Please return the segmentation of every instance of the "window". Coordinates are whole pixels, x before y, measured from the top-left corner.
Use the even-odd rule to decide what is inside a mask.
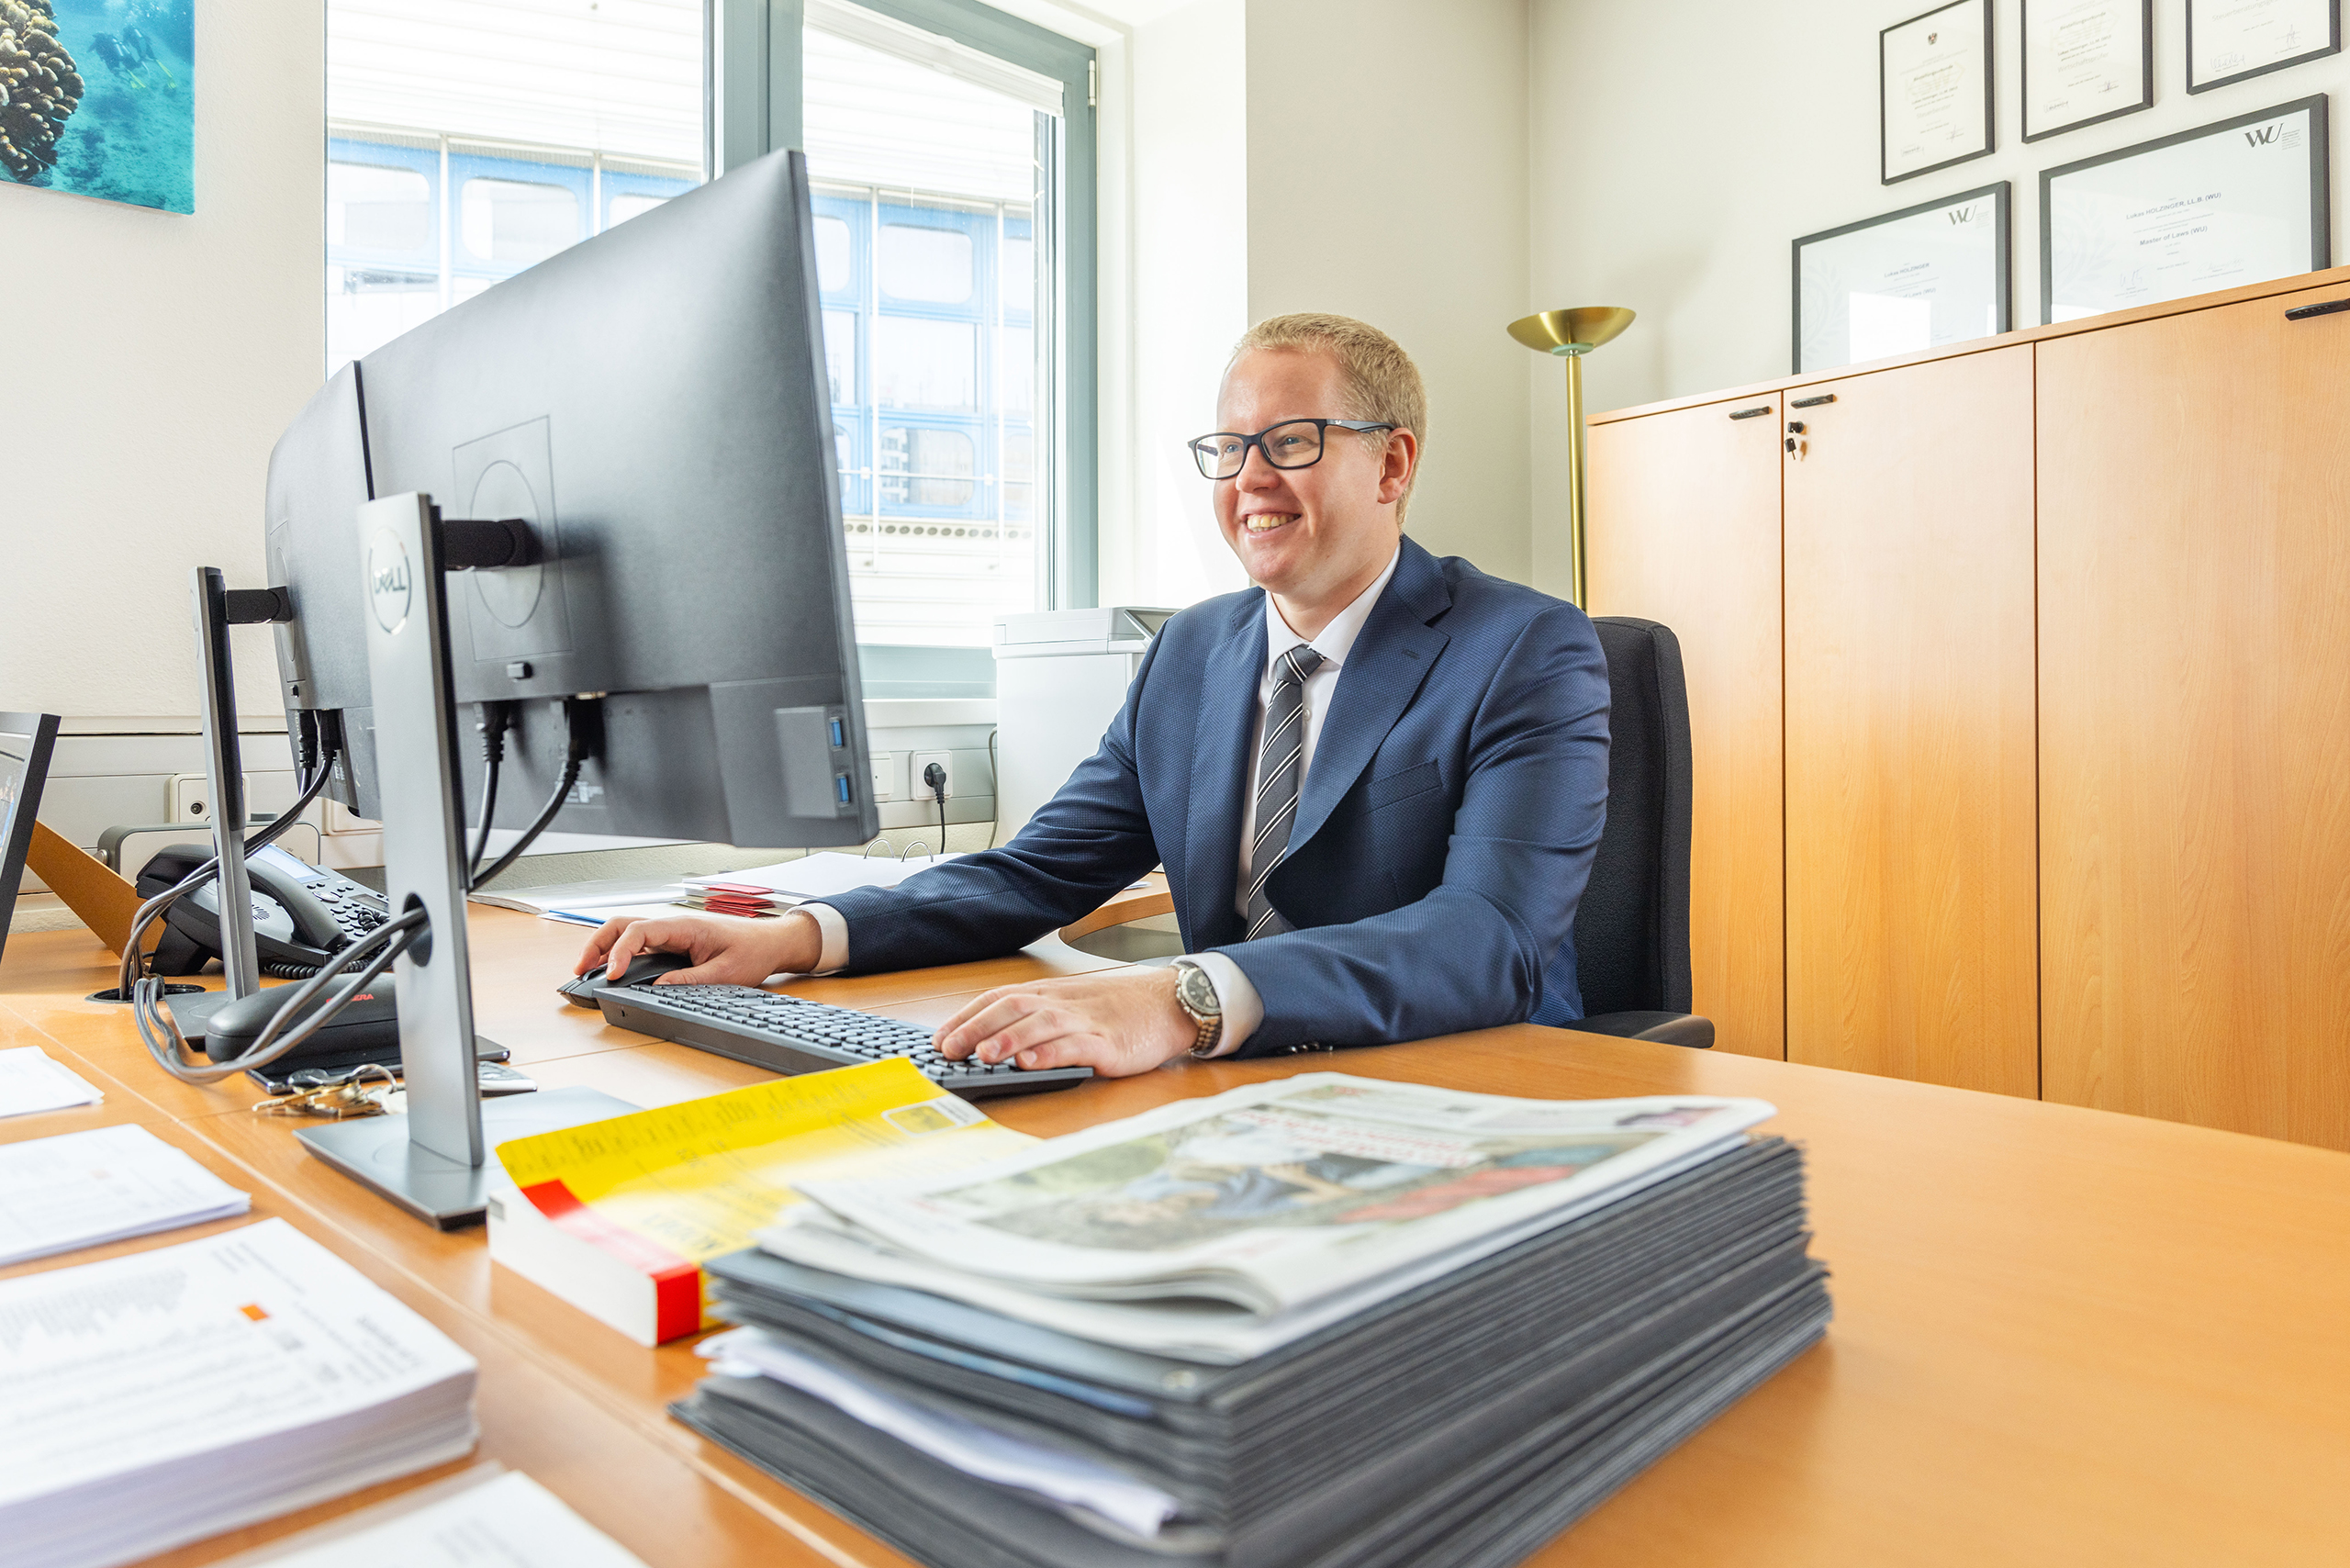
[[[1069,504],[1091,477],[1091,422],[1086,420],[1082,470],[1054,498],[1048,454],[1061,434],[1053,417],[1073,392],[1058,359],[1068,321],[1066,250],[1038,241],[1067,227],[1056,167],[1069,137],[1068,83],[1039,65],[1084,75],[1079,46],[1061,62],[1022,59],[1022,49],[972,47],[974,37],[1001,43],[1021,25],[968,0],[806,0],[802,92],[803,135],[815,190],[817,258],[859,642],[872,651],[928,655],[867,661],[882,677],[867,689],[911,695],[916,686],[890,677],[923,668],[957,690],[993,678],[985,651],[998,616],[1091,599],[1091,504]],[[1081,565],[1055,544],[1082,532]],[[1090,365],[1080,395],[1091,404]]]
[[[870,695],[990,691],[991,621],[1009,612],[1094,600],[1092,113],[1087,103],[1091,50],[971,0],[711,0],[711,36],[728,39],[754,22],[762,63],[772,22],[803,18],[800,92],[777,93],[760,67],[765,99],[729,98],[722,124],[708,110],[704,0],[459,6],[439,0],[329,0],[330,187],[325,274],[330,371],[573,243],[639,216],[699,183],[706,154],[722,166],[771,146],[804,145],[815,185],[813,238],[852,589]]]
[[[329,371],[578,241],[649,210],[700,182],[703,136],[702,0],[632,0],[627,6],[470,7],[418,0],[329,0],[329,174],[325,268]]]

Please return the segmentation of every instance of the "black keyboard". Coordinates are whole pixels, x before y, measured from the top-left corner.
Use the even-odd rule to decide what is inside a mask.
[[[656,985],[607,986],[596,993],[607,1023],[791,1075],[902,1056],[941,1087],[967,1099],[1064,1088],[1091,1079],[1093,1070],[1084,1067],[1025,1070],[1012,1065],[948,1060],[932,1047],[932,1030],[912,1024],[746,986],[719,984]]]

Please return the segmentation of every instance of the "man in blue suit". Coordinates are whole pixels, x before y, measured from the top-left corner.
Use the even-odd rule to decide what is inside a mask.
[[[1083,1064],[1111,1075],[1145,1071],[1180,1054],[1250,1056],[1407,1040],[1526,1020],[1555,1025],[1582,1017],[1571,926],[1604,825],[1610,687],[1592,625],[1575,606],[1427,553],[1402,532],[1427,416],[1417,368],[1383,332],[1341,316],[1278,317],[1249,332],[1235,354],[1219,396],[1220,431],[1192,443],[1224,536],[1257,586],[1192,606],[1164,624],[1098,751],[1008,845],[923,872],[893,890],[859,890],[769,923],[702,916],[608,924],[590,943],[578,969],[607,961],[613,976],[641,949],[687,951],[696,964],[667,980],[755,983],[772,972],[877,971],[970,960],[1007,953],[1084,914],[1155,866],[1164,864],[1188,956],[1173,964],[1026,982],[981,994],[937,1032],[941,1053],[1035,1067]]]

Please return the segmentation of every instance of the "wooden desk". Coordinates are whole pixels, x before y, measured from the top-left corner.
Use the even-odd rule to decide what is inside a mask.
[[[1289,1071],[1322,1069],[1540,1097],[1689,1092],[1762,1095],[1781,1108],[1774,1126],[1808,1148],[1817,1253],[1832,1266],[1839,1316],[1828,1340],[1704,1430],[1533,1561],[1554,1568],[1592,1565],[2338,1562],[2350,1556],[2350,1155],[2137,1118],[1772,1061],[1520,1026],[1416,1045],[1259,1063],[1180,1063],[1141,1078],[989,1105],[1005,1124],[1046,1135]],[[568,1484],[658,1511],[668,1495],[732,1499],[720,1525],[767,1533],[767,1562],[896,1564],[896,1555],[666,1418],[663,1408],[699,1374],[688,1348],[645,1350],[487,1261],[480,1233],[430,1232],[300,1153],[285,1127],[213,1103],[186,1109],[141,1054],[120,1010],[91,1015],[65,999],[96,988],[90,939],[62,932],[11,939],[0,1011],[162,1105],[257,1195],[417,1301],[484,1360],[484,1427],[490,1428],[492,1366],[542,1427],[621,1434],[563,1474]],[[545,1082],[589,1084],[643,1104],[729,1087],[758,1076],[744,1065],[612,1030],[552,994],[580,938],[523,917],[476,909],[473,940],[483,1025]],[[793,987],[923,1021],[944,1017],[970,991],[1028,973],[1100,967],[1049,942],[1031,955],[955,969]],[[484,1451],[532,1471],[653,1562],[666,1561],[527,1457],[504,1425]]]

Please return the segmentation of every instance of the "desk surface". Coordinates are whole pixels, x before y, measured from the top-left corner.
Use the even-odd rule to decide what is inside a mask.
[[[2149,1120],[1734,1056],[1517,1026],[1427,1043],[1263,1063],[1178,1063],[1144,1077],[988,1105],[1007,1125],[1046,1135],[1292,1070],[1330,1070],[1543,1098],[1694,1092],[1764,1097],[1809,1153],[1816,1253],[1831,1266],[1838,1316],[1827,1340],[1651,1470],[1534,1561],[1547,1564],[2335,1562],[2350,1551],[2350,1155]],[[190,1090],[153,1069],[121,1008],[79,1000],[109,981],[106,957],[85,934],[15,936],[0,980],[0,1045],[39,1044],[101,1084],[106,1107],[0,1121],[0,1139],[129,1119],[148,1124],[358,1264],[481,1359],[484,1455],[528,1471],[651,1562],[901,1564],[895,1553],[668,1419],[663,1410],[700,1372],[688,1347],[645,1350],[487,1260],[481,1232],[429,1231],[301,1153],[286,1123],[250,1116],[251,1086]],[[554,995],[582,938],[575,929],[476,908],[473,936],[480,1025],[545,1085],[586,1084],[646,1105],[730,1088],[763,1076],[745,1065],[612,1029]],[[1050,940],[1013,958],[895,976],[799,982],[795,991],[926,1022],[943,1018],[973,991],[1026,975],[1103,967]],[[198,1563],[358,1504],[328,1505],[172,1557]]]

